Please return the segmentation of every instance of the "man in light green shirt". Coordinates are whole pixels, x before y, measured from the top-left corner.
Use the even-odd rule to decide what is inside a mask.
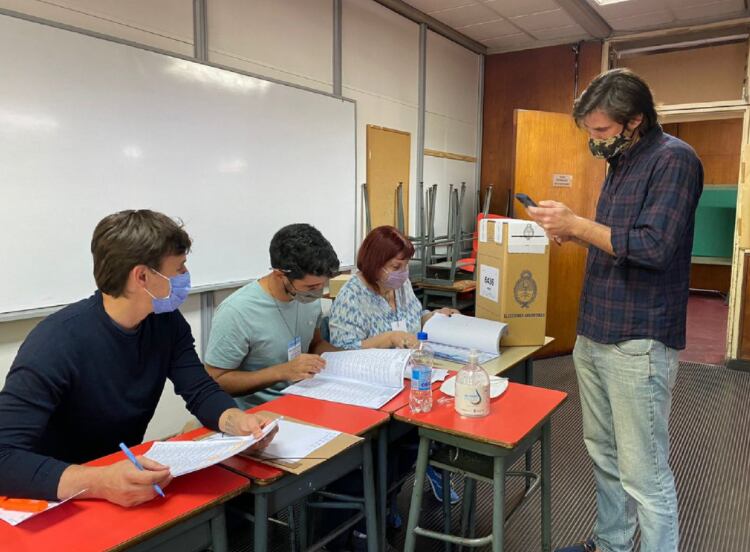
[[[205,357],[206,370],[223,389],[234,396],[240,407],[248,408],[278,397],[281,391],[290,383],[313,377],[324,368],[325,362],[319,355],[324,352],[337,350],[321,337],[320,326],[322,315],[320,298],[329,279],[338,271],[339,261],[331,245],[318,230],[307,224],[294,224],[282,228],[273,236],[269,250],[272,272],[258,280],[246,285],[225,299],[215,313]]]

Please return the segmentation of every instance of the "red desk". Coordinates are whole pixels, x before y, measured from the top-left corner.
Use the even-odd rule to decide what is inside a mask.
[[[390,419],[387,413],[360,407],[291,395],[287,395],[248,410],[252,412],[271,412],[338,431],[365,437],[361,446],[352,447],[317,466],[299,475],[292,475],[243,456],[236,456],[222,463],[234,472],[246,477],[256,483],[248,490],[254,496],[254,551],[263,552],[267,549],[267,517],[294,504],[360,466],[363,468],[365,495],[364,500],[368,537],[368,551],[375,552],[378,546],[378,535],[371,438],[371,434]],[[200,429],[178,437],[182,439],[199,437],[209,430]],[[301,536],[305,534],[304,526],[306,522],[302,521]],[[307,547],[303,541],[301,548]]]
[[[518,475],[537,479],[528,492],[540,485],[542,514],[542,550],[548,552],[551,547],[550,456],[550,417],[568,395],[563,392],[514,383],[510,383],[506,392],[492,401],[490,416],[477,419],[461,417],[456,413],[452,401],[441,404],[435,399],[431,413],[414,414],[407,405],[394,414],[395,419],[418,427],[420,438],[414,489],[411,502],[405,547],[406,552],[414,552],[418,535],[458,544],[482,545],[491,543],[493,552],[501,552],[503,545],[505,475]],[[445,531],[441,533],[420,528],[418,522],[421,507],[423,483],[428,462],[441,470],[462,472],[467,476],[465,485],[462,524],[463,537],[450,535],[450,516],[445,516]],[[493,533],[485,537],[465,539],[466,530],[472,526],[473,502],[476,480],[492,481],[494,490],[493,519]],[[508,467],[530,449],[536,441],[541,441],[541,475],[528,472],[508,472]],[[432,440],[447,445],[430,461],[429,450]],[[443,394],[438,392],[435,398],[439,399]]]
[[[251,485],[247,479],[215,465],[210,468],[175,478],[165,490],[166,500],[159,497],[137,507],[124,508],[102,500],[74,500],[13,527],[0,522],[0,549],[16,552],[36,552],[46,550],[74,550],[78,552],[130,549],[146,551],[156,547],[176,551],[193,550],[198,546],[211,547],[215,550],[226,550],[226,535],[224,519],[224,502],[238,495]],[[92,462],[87,465],[106,465],[126,457],[120,452]],[[135,454],[141,454],[149,448],[149,443],[132,448]]]

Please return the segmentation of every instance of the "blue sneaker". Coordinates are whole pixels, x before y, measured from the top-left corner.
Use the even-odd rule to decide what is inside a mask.
[[[587,541],[574,545],[556,549],[554,552],[596,552],[597,548],[595,542],[591,539],[587,540]]]
[[[436,500],[442,503],[443,497],[442,474],[437,472],[432,466],[428,466],[426,473],[431,489]],[[449,478],[450,484],[450,501],[451,505],[455,505],[460,501],[460,497],[453,488],[452,478]]]

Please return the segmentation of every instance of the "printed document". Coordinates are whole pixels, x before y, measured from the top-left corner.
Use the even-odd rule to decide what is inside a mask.
[[[449,316],[436,313],[424,324],[424,331],[428,333],[429,343],[437,357],[456,362],[468,362],[469,351],[475,348],[479,354],[478,360],[480,364],[496,358],[500,355],[500,342],[502,337],[507,331],[507,325],[500,322],[456,314]]]
[[[277,427],[279,420],[273,420],[263,428],[261,439],[250,436],[231,436],[219,433],[203,440],[195,441],[167,441],[154,443],[144,456],[170,468],[171,475],[176,477],[214,465],[243,451],[259,441]]]
[[[325,353],[321,356],[326,362],[325,368],[312,379],[303,380],[284,389],[281,393],[297,395],[376,409],[384,405],[404,388],[404,371],[407,365],[411,351],[407,349],[368,349]]]
[[[279,429],[277,434],[267,448],[262,451],[254,452],[249,451],[251,456],[276,462],[294,464],[313,455],[316,450],[322,447],[338,436],[340,432],[328,429],[295,422],[290,420],[281,419],[278,424]]]
[[[12,526],[15,526],[29,519],[59,506],[85,492],[85,490],[82,490],[74,495],[62,501],[48,501],[45,509],[36,512],[20,511],[0,507],[0,520],[4,521]]]

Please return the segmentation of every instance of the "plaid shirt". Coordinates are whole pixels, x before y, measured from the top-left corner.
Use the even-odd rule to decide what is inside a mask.
[[[614,257],[593,246],[589,247],[584,287],[581,294],[578,333],[600,343],[610,344],[632,339],[653,338],[672,348],[681,349],[685,347],[686,319],[695,212],[703,186],[703,170],[700,160],[689,145],[665,133],[657,126],[640,139],[637,143],[610,162],[610,169],[604,182],[597,208],[596,221],[610,227]]]

